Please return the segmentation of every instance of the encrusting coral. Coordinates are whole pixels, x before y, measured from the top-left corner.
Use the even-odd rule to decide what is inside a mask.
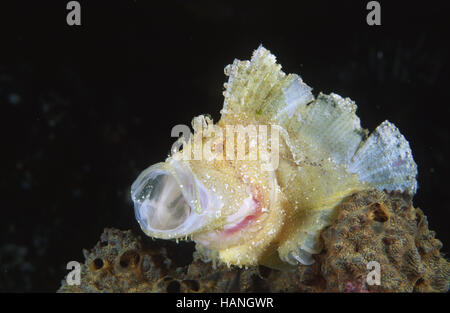
[[[450,284],[450,263],[440,254],[442,244],[428,228],[427,219],[421,210],[413,207],[410,196],[398,193],[388,193],[374,190],[352,194],[339,206],[337,219],[320,234],[325,249],[315,257],[315,263],[309,266],[299,265],[292,271],[282,271],[270,269],[264,266],[241,268],[203,261],[199,253],[194,253],[194,259],[189,265],[179,266],[168,256],[167,249],[158,246],[158,244],[147,245],[130,231],[122,231],[114,229],[105,229],[100,240],[91,251],[84,250],[85,262],[81,268],[81,284],[77,286],[69,286],[64,279],[58,292],[447,292]],[[380,266],[380,284],[370,285],[367,279],[370,271],[366,265],[373,261],[378,262]]]
[[[337,219],[333,225],[323,231],[322,236],[326,246],[327,252],[321,255],[322,275],[327,283],[326,291],[342,291],[355,289],[382,292],[413,292],[444,292],[449,289],[450,273],[450,263],[443,258],[439,251],[443,244],[435,237],[435,233],[429,230],[426,217],[421,210],[413,207],[409,196],[397,193],[387,194],[376,191],[355,194],[341,205]],[[365,283],[368,271],[366,265],[373,260],[380,264],[381,278],[380,285],[369,286]]]

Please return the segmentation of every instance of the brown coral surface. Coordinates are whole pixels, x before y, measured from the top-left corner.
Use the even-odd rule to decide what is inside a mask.
[[[193,261],[188,265],[180,266],[168,255],[167,249],[154,244],[149,245],[130,231],[122,231],[114,229],[105,229],[100,240],[91,251],[84,250],[85,262],[81,267],[81,284],[77,286],[69,286],[64,279],[58,292],[444,292],[448,291],[450,282],[450,263],[439,253],[442,244],[428,228],[427,220],[422,211],[413,207],[410,198],[404,194],[394,193],[389,194],[373,190],[352,195],[339,206],[339,214],[334,223],[322,232],[324,248],[321,254],[315,256],[316,262],[310,266],[301,265],[290,271],[278,271],[261,266],[248,268],[227,267],[223,264],[205,263],[196,252]],[[379,263],[379,283],[371,284],[368,276],[373,277],[372,268],[367,265],[374,261]]]

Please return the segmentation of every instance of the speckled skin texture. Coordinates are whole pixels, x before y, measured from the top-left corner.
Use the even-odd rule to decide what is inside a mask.
[[[223,264],[204,263],[195,252],[193,262],[184,266],[178,266],[169,256],[166,249],[155,244],[147,245],[130,231],[121,231],[114,229],[105,229],[101,239],[91,251],[84,250],[85,262],[82,266],[81,286],[68,286],[63,279],[59,292],[265,292],[445,292],[449,290],[450,276],[450,264],[440,253],[442,244],[428,228],[427,220],[420,209],[413,208],[410,197],[397,193],[389,194],[377,191],[369,191],[349,196],[339,207],[339,214],[334,223],[323,231],[321,235],[324,245],[324,249],[321,254],[315,256],[315,264],[308,266],[298,266],[292,272],[273,270],[262,266],[245,268],[229,267]],[[376,261],[380,263],[381,277],[380,285],[370,285],[365,281],[369,271],[366,266],[369,261]]]

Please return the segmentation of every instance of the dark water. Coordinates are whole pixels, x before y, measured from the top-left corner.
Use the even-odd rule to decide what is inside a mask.
[[[356,101],[363,127],[372,130],[385,119],[395,123],[410,142],[419,170],[419,190],[414,202],[428,216],[430,227],[444,243],[443,251],[449,252],[448,195],[450,190],[449,63],[447,12],[439,3],[427,2],[415,7],[413,3],[406,2],[393,6],[392,1],[382,1],[382,26],[367,26],[365,1],[298,1],[296,6],[274,2],[263,4],[257,2],[161,1],[157,4],[149,1],[82,1],[82,26],[69,27],[66,23],[66,1],[40,3],[17,1],[15,7],[1,8],[0,90],[2,145],[0,240],[0,291],[55,291],[66,273],[65,266],[69,260],[83,261],[81,248],[90,248],[96,243],[104,227],[138,230],[129,195],[130,185],[142,169],[166,157],[173,142],[169,132],[177,124],[189,124],[193,116],[208,112],[217,121],[223,100],[224,66],[235,58],[248,59],[261,42],[276,55],[285,72],[299,73],[315,92],[335,92]]]

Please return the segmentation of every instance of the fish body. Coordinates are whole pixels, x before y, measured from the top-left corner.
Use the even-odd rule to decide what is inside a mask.
[[[131,190],[137,220],[145,233],[151,237],[167,239],[187,239],[196,241],[198,250],[207,258],[224,262],[230,265],[247,266],[260,264],[279,268],[300,263],[306,265],[314,263],[313,255],[321,252],[320,232],[336,218],[338,205],[347,197],[359,191],[370,189],[406,192],[413,195],[417,188],[417,169],[409,144],[392,123],[385,121],[371,134],[361,127],[354,102],[335,94],[326,95],[321,93],[316,97],[298,75],[283,73],[274,56],[261,45],[254,53],[250,61],[235,61],[224,69],[229,78],[224,91],[225,98],[220,120],[216,124],[207,116],[196,117],[193,121],[193,133],[188,140],[182,140],[182,149],[173,152],[164,162],[154,165],[142,172],[133,184]]]

